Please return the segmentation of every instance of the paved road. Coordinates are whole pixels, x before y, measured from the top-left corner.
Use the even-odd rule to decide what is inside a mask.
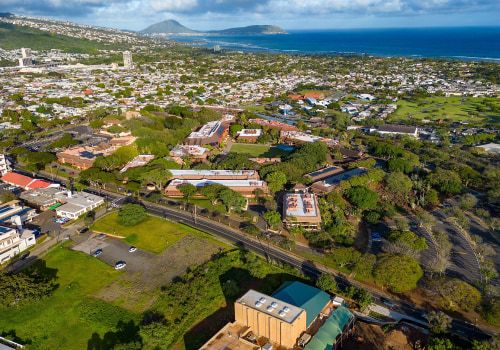
[[[452,248],[450,257],[451,265],[446,271],[447,276],[453,277],[472,283],[476,281],[480,281],[482,277],[479,265],[473,249],[470,243],[454,224],[446,220],[449,216],[439,209],[432,212],[432,214],[441,222],[433,228],[446,232],[448,234]]]
[[[492,247],[496,254],[497,255],[492,256],[486,258],[492,260],[494,264],[497,271],[500,272],[500,240],[488,229],[483,226],[472,216],[468,215],[470,222],[470,227],[469,232],[482,238],[483,242],[484,243]],[[496,277],[498,278],[492,279],[490,283],[500,288],[500,277]]]
[[[229,241],[233,242],[238,246],[252,251],[273,260],[282,262],[290,265],[301,271],[306,275],[316,277],[324,273],[329,273],[333,274],[338,285],[344,286],[366,287],[347,279],[345,275],[337,271],[306,259],[293,253],[272,245],[253,237],[243,234],[237,230],[199,216],[195,218],[193,213],[171,208],[165,207],[147,202],[143,202],[143,204],[150,213],[162,217],[168,218],[196,228],[207,233],[217,235]],[[399,311],[411,317],[423,319],[421,315],[427,310],[419,309],[408,303],[390,299],[376,292],[371,292],[375,302],[382,303],[381,298],[389,299],[395,304]],[[476,334],[472,334],[472,325],[466,322],[459,320],[453,320],[452,327],[452,331],[462,334],[466,334],[481,339],[486,339],[492,335],[480,329],[476,329]],[[123,196],[107,191],[103,191],[112,200]],[[87,191],[95,193],[97,190],[90,189]]]

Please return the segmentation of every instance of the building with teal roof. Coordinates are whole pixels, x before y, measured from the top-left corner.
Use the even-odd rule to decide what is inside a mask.
[[[306,322],[308,328],[320,313],[330,301],[331,299],[330,295],[320,289],[295,281],[286,282],[276,290],[272,296],[273,297],[303,309],[306,311]]]
[[[353,314],[343,306],[339,306],[325,322],[319,330],[313,337],[309,343],[305,346],[304,350],[332,350],[337,348],[343,338],[343,336],[347,330],[351,328],[354,320]]]

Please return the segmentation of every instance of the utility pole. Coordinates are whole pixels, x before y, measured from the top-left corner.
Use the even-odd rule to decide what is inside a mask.
[[[197,225],[196,214],[197,214],[196,211],[196,204],[194,204],[194,224]]]

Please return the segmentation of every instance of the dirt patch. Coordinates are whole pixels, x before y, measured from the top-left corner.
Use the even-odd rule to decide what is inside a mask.
[[[142,312],[149,308],[156,300],[156,290],[160,287],[168,284],[177,276],[185,272],[188,267],[194,265],[199,265],[208,260],[215,253],[219,252],[220,248],[216,243],[210,242],[202,238],[188,234],[172,245],[159,255],[150,260],[150,264],[143,271],[132,273],[126,273],[121,277],[97,293],[95,297],[108,302],[114,302],[127,309]]]
[[[405,324],[398,325],[397,328],[385,332],[381,327],[374,325],[361,322],[357,322],[353,333],[357,333],[360,338],[357,342],[351,336],[344,344],[344,349],[361,350],[408,350],[419,349],[416,344],[420,344],[421,348],[424,348],[428,340],[428,335],[423,333],[417,329]]]

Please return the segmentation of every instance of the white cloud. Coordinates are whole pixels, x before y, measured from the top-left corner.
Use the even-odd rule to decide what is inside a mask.
[[[167,12],[188,12],[195,9],[198,4],[198,0],[150,0],[145,2],[144,6],[149,6],[153,10],[162,12],[166,11]]]

